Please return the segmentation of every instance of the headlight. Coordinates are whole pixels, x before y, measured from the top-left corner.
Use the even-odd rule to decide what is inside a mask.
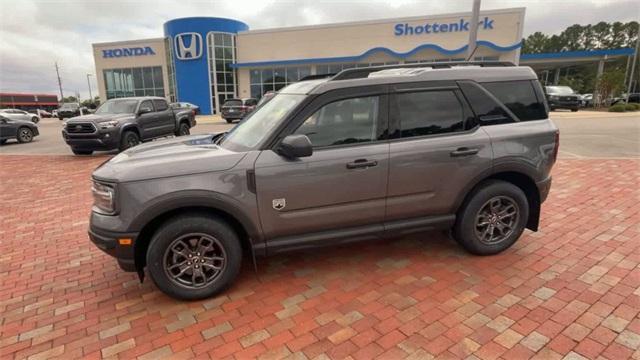
[[[94,208],[100,213],[111,215],[115,213],[115,190],[113,186],[93,181],[92,188],[92,193],[94,200]]]
[[[559,100],[560,97],[555,95],[551,95],[549,98],[551,99],[549,100]]]
[[[103,122],[99,124],[102,129],[105,129],[112,128],[118,125],[119,123],[118,121],[114,120],[113,121],[109,121]]]

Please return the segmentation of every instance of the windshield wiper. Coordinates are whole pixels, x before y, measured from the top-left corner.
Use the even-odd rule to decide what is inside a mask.
[[[217,135],[213,138],[214,141],[212,142],[216,145],[219,145],[220,143],[225,137],[227,133],[228,132],[224,132]]]

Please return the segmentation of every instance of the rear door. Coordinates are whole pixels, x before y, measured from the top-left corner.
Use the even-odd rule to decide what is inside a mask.
[[[140,103],[138,110],[139,111],[142,109],[149,109],[152,111],[138,115],[137,122],[141,131],[143,139],[149,139],[158,136],[160,130],[157,124],[155,111],[151,100],[145,100]]]
[[[255,172],[259,211],[264,233],[271,244],[286,242],[287,238],[304,235],[308,240],[321,241],[336,241],[338,231],[348,229],[354,235],[363,233],[381,233],[384,217],[388,170],[389,145],[386,140],[387,128],[387,97],[385,88],[378,93],[359,93],[356,88],[342,94],[326,94],[317,99],[298,115],[288,133],[308,135],[314,147],[312,156],[292,160],[284,158],[271,150],[264,150],[256,161]]]
[[[390,147],[389,189],[386,210],[386,225],[388,229],[412,219],[429,223],[427,216],[442,216],[451,220],[450,215],[454,213],[456,201],[463,195],[470,183],[483,174],[490,172],[492,164],[492,152],[490,139],[483,129],[478,126],[472,113],[456,84],[448,83],[418,83],[398,85],[393,89],[390,101],[390,126],[393,132]]]
[[[156,121],[159,128],[160,135],[171,135],[175,132],[176,128],[176,123],[174,113],[167,104],[166,100],[162,99],[153,99],[156,117]]]

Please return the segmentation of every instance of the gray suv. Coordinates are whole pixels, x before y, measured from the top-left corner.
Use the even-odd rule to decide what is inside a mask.
[[[361,68],[345,70],[331,78],[298,82],[283,89],[227,133],[184,137],[138,145],[116,156],[93,172],[94,205],[91,213],[89,237],[101,249],[115,257],[124,270],[138,272],[142,281],[145,266],[156,285],[165,293],[179,299],[198,299],[212,296],[227,287],[239,273],[242,259],[313,247],[330,246],[436,229],[452,229],[451,235],[469,252],[480,255],[496,254],[510,247],[526,228],[537,231],[541,205],[549,191],[559,143],[558,129],[549,119],[545,96],[532,69],[497,63],[435,64],[431,65]]]

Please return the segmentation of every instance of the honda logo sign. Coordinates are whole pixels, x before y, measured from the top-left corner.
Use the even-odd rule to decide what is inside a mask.
[[[176,58],[180,60],[192,60],[200,58],[202,56],[203,48],[203,44],[202,37],[199,33],[191,32],[182,33],[175,36],[175,46]]]

